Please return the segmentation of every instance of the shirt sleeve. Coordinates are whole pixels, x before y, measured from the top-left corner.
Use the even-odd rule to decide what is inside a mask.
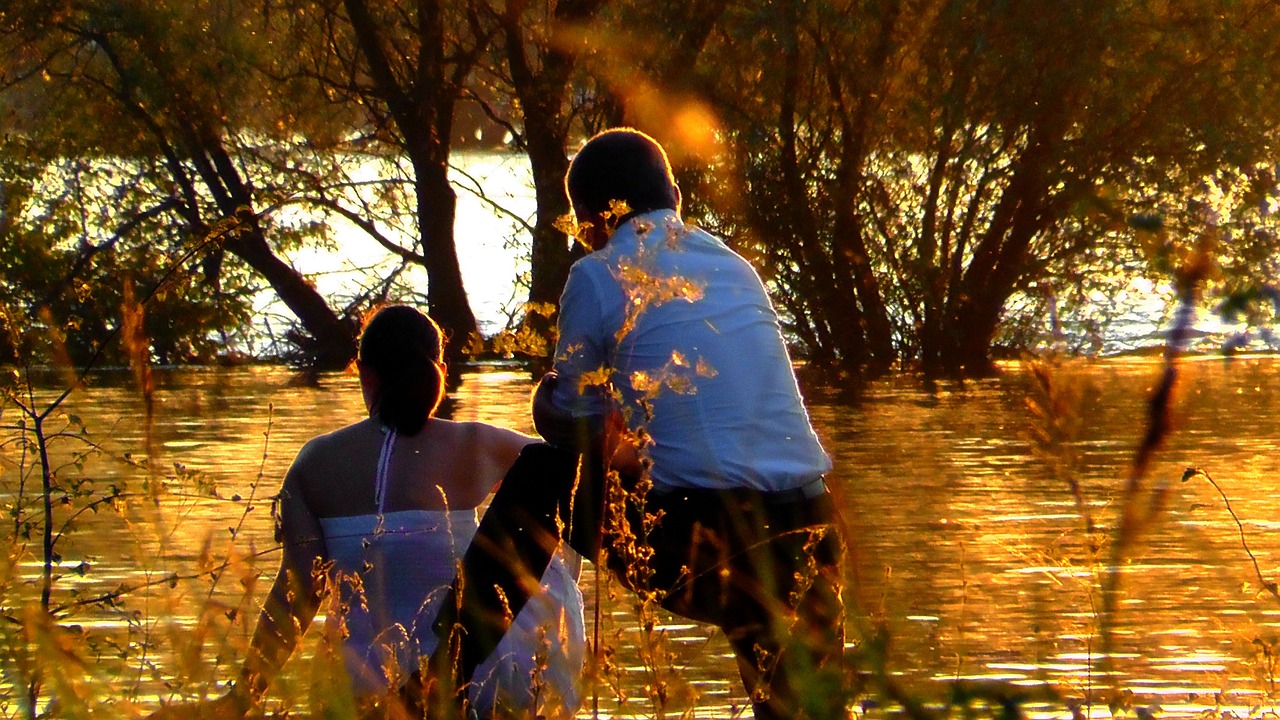
[[[608,386],[609,366],[607,341],[611,333],[606,326],[604,310],[607,299],[592,271],[596,269],[579,262],[571,270],[561,298],[558,323],[559,337],[552,367],[560,378],[550,395],[550,404],[558,410],[575,417],[602,421],[611,408]]]

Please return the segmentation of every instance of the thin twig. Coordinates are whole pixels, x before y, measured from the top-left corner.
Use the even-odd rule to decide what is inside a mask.
[[[1280,588],[1275,581],[1267,580],[1263,575],[1258,562],[1247,541],[1244,526],[1232,508],[1229,498],[1207,471],[1194,467],[1190,467],[1185,470],[1181,481],[1186,482],[1195,477],[1202,477],[1216,490],[1223,501],[1227,511],[1237,526],[1241,544],[1252,564],[1256,575],[1262,587],[1275,597],[1280,599]]]

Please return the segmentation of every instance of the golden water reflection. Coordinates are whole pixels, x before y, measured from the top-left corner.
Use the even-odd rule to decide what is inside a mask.
[[[1231,516],[1211,485],[1199,478],[1181,482],[1185,467],[1200,467],[1226,492],[1267,581],[1275,579],[1277,500],[1272,490],[1280,455],[1278,362],[1275,358],[1184,361],[1172,435],[1152,464],[1145,483],[1164,492],[1163,510],[1148,524],[1122,570],[1122,599],[1112,627],[1111,663],[1103,663],[1100,583],[1110,552],[1091,553],[1083,517],[1090,514],[1109,542],[1124,484],[1145,425],[1146,401],[1160,373],[1155,361],[1119,360],[1060,367],[1054,379],[1079,397],[1073,463],[1055,473],[1050,457],[1037,456],[1029,431],[1039,422],[1027,407],[1033,384],[1024,372],[925,394],[904,378],[875,387],[862,408],[815,405],[814,415],[837,459],[840,489],[857,550],[858,597],[865,612],[886,624],[893,642],[889,665],[915,686],[933,679],[998,680],[1078,698],[1114,687],[1133,691],[1136,706],[1158,703],[1166,714],[1221,702],[1247,705],[1273,689],[1271,661],[1280,602],[1261,588]],[[1080,483],[1080,502],[1070,490],[1071,478]]]
[[[1016,694],[1040,715],[1070,718],[1068,704],[1094,698],[1089,714],[1106,717],[1111,698],[1174,715],[1268,703],[1280,631],[1280,601],[1262,588],[1245,547],[1254,554],[1265,582],[1278,578],[1280,501],[1272,490],[1280,461],[1280,358],[1196,359],[1182,363],[1173,434],[1157,454],[1144,482],[1163,491],[1163,504],[1124,563],[1109,658],[1104,657],[1101,587],[1125,478],[1144,428],[1147,397],[1161,370],[1155,360],[1118,360],[1065,364],[1051,372],[1072,410],[1059,420],[1070,442],[1047,456],[1032,441],[1032,428],[1044,425],[1027,403],[1038,392],[1028,373],[1012,365],[1000,379],[922,390],[916,378],[900,377],[876,383],[854,407],[812,391],[810,413],[837,466],[832,478],[850,534],[850,645],[861,643],[873,630],[889,640],[882,670],[919,699],[943,704],[956,680],[979,693]],[[333,373],[312,385],[294,384],[289,372],[264,368],[161,371],[151,432],[146,430],[144,405],[125,377],[103,376],[68,407],[115,456],[91,459],[84,472],[103,479],[128,479],[130,491],[140,493],[145,474],[121,459],[150,456],[169,490],[154,501],[132,501],[121,517],[99,513],[65,541],[55,605],[138,584],[113,611],[81,610],[71,620],[131,648],[132,663],[143,640],[158,643],[176,628],[214,628],[221,635],[204,641],[204,656],[222,668],[188,680],[179,694],[234,668],[267,582],[252,583],[255,572],[274,573],[276,558],[269,497],[304,440],[355,420],[363,410],[355,377]],[[638,630],[630,595],[596,587],[587,574],[588,624],[599,599],[603,642],[618,651],[613,661],[622,692],[601,684],[597,708],[602,717],[648,717],[658,714],[647,689],[667,681],[667,712],[694,704],[698,718],[743,714],[745,701],[726,642],[711,629],[667,616],[657,629],[671,654],[671,672],[655,677],[645,670],[634,647]],[[529,432],[527,375],[491,366],[469,374],[454,395],[453,417],[494,422]],[[155,668],[127,671],[137,698],[174,693],[175,661],[152,659]],[[1187,466],[1204,469],[1228,497],[1239,524],[1204,477],[1180,481]],[[229,556],[240,559],[214,582],[200,575]],[[1086,515],[1098,526],[1095,551],[1084,525]],[[26,574],[40,572],[29,556]]]

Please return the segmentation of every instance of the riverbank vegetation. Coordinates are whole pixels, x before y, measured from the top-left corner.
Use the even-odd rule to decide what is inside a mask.
[[[1232,434],[1200,439],[1188,470],[1169,475],[1169,463],[1185,462],[1176,440],[1186,398],[1208,388],[1215,404],[1238,402],[1235,391],[1187,385],[1187,364],[1232,372],[1224,362],[1181,363],[1122,361],[1139,381],[1116,384],[1106,365],[1049,357],[1032,361],[1017,380],[981,389],[949,384],[934,394],[912,393],[893,401],[883,385],[866,413],[815,405],[817,426],[839,463],[832,481],[850,526],[847,681],[851,710],[857,716],[960,717],[1239,717],[1276,708],[1273,625],[1276,541],[1268,536],[1267,491],[1248,492],[1241,482],[1265,483],[1267,465],[1248,461],[1275,439],[1230,452]],[[148,377],[105,372],[66,397],[58,375],[21,377],[3,410],[0,486],[10,510],[0,595],[4,680],[0,685],[0,717],[142,717],[164,704],[174,717],[224,693],[235,673],[278,555],[269,496],[301,439],[347,421],[360,406],[355,379],[328,373],[320,388],[290,388],[279,370],[175,370]],[[724,637],[661,612],[620,587],[587,584],[594,664],[584,673],[593,706],[607,717],[741,717],[745,705]],[[318,622],[267,700],[267,716],[351,717],[350,696],[342,691],[338,624]],[[863,467],[843,448],[849,437],[883,433],[885,420],[905,410],[904,427],[881,442],[902,442],[874,467]],[[463,406],[521,414],[528,380],[461,394]],[[964,395],[999,406],[991,422],[977,423]],[[1242,388],[1274,378],[1280,367],[1271,359]],[[1196,595],[1226,600],[1225,610],[1188,601]],[[947,438],[932,423],[967,425]],[[1183,635],[1200,626],[1212,628],[1213,638]],[[1223,409],[1228,418],[1248,412],[1238,406]],[[965,490],[955,476],[979,477]],[[1117,413],[1116,395],[1132,395]],[[1241,426],[1241,442],[1259,435]]]
[[[580,139],[608,125],[633,124],[664,141],[680,168],[690,217],[715,228],[757,264],[786,318],[796,354],[834,378],[871,377],[892,368],[919,368],[931,375],[984,375],[1003,352],[1042,342],[1055,317],[1074,326],[1081,350],[1096,344],[1135,280],[1157,289],[1206,227],[1223,233],[1207,289],[1224,312],[1248,319],[1252,347],[1266,344],[1276,305],[1275,171],[1280,13],[1271,2],[1138,2],[1119,5],[890,0],[736,5],[719,0],[643,3],[609,0],[431,3],[276,0],[251,6],[217,0],[181,4],[15,0],[0,11],[0,101],[5,310],[14,317],[42,317],[54,332],[85,328],[86,343],[121,321],[120,287],[146,285],[162,260],[206,240],[184,289],[146,319],[157,360],[202,363],[233,351],[333,369],[351,360],[359,316],[383,298],[421,300],[451,334],[454,360],[483,346],[457,262],[472,238],[456,235],[457,188],[449,183],[449,165],[479,137],[528,157],[537,213],[519,220],[532,261],[524,282],[531,308],[554,305],[575,251],[556,224],[569,211],[560,185],[569,154]],[[359,291],[329,297],[287,258],[334,243],[337,222],[353,223],[381,247]],[[546,342],[512,343],[550,328],[542,311],[519,315],[502,348],[545,353]],[[289,314],[244,336],[257,293],[276,297]],[[406,269],[421,271],[425,288],[403,280]]]
[[[108,396],[115,412],[135,416],[120,438],[104,417],[85,419],[73,411],[74,398],[103,390],[84,386],[93,364],[53,371],[21,370],[8,379],[0,448],[0,484],[9,512],[0,577],[0,632],[4,636],[0,713],[7,717],[141,717],[163,707],[166,717],[188,717],[204,702],[222,696],[247,647],[247,634],[278,554],[270,496],[292,448],[275,437],[276,408],[257,393],[224,407],[235,391],[208,395],[175,415],[188,426],[162,429],[154,413],[166,394],[149,366],[141,309],[160,300],[169,281],[180,287],[181,274],[167,271],[157,291],[132,298],[125,331],[105,341],[127,356],[134,371]],[[966,637],[965,607],[940,625],[959,635],[930,647],[956,653],[954,678],[907,682],[894,646],[904,610],[872,597],[859,571],[859,549],[876,541],[850,527],[847,681],[851,712],[865,716],[900,714],[921,720],[961,717],[1052,715],[1086,717],[1162,714],[1161,697],[1135,692],[1117,666],[1141,646],[1121,631],[1127,603],[1145,598],[1125,569],[1144,555],[1143,536],[1159,528],[1177,486],[1153,468],[1173,429],[1181,386],[1179,358],[1213,244],[1205,241],[1178,271],[1182,300],[1165,361],[1146,365],[1154,377],[1144,416],[1134,415],[1129,463],[1118,483],[1088,483],[1082,458],[1092,417],[1087,391],[1068,360],[1050,355],[1028,362],[1029,384],[1002,421],[1018,423],[1045,470],[1038,474],[1055,484],[1041,494],[1071,511],[1061,534],[1028,550],[1045,558],[1029,561],[1036,572],[1063,579],[1042,613],[1046,625],[1059,612],[1076,616],[1069,635],[1047,630],[1054,644],[1083,648],[1077,669],[1052,679],[1053,660],[1024,659],[1036,676],[1028,683],[966,677],[967,654],[991,654]],[[613,717],[742,716],[747,700],[735,694],[727,642],[715,632],[685,629],[644,599],[605,583],[591,589],[592,662],[584,673],[590,700],[584,711]],[[340,607],[331,605],[264,707],[268,716],[353,717],[352,699],[342,680]],[[1274,639],[1266,632],[1267,611],[1258,607],[1253,649],[1236,660],[1256,670],[1256,684],[1224,685],[1214,698],[1178,700],[1204,717],[1225,717],[1274,708]],[[203,472],[165,459],[191,445],[192,426],[214,421],[211,414],[228,414],[241,427],[239,466]],[[1273,568],[1260,565],[1245,524],[1211,474],[1215,468],[1188,468],[1182,482],[1204,478],[1217,494],[1203,505],[1231,516],[1233,554],[1251,562],[1233,575],[1274,595]],[[312,433],[357,408],[334,408],[330,391],[314,390],[320,397],[294,410],[296,431]],[[928,581],[962,582],[961,595],[976,613],[988,588],[966,579],[987,558],[973,557]],[[859,494],[859,472],[845,466],[837,482],[846,503]],[[820,424],[824,435],[849,431],[843,424]],[[1003,492],[995,483],[983,489],[988,504]],[[883,593],[921,592],[898,587],[885,578]],[[28,326],[24,332],[40,338],[45,328]],[[15,346],[43,353],[29,341]]]

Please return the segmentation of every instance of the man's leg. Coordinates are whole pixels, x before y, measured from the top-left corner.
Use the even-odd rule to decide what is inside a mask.
[[[775,718],[825,720],[846,716],[841,659],[843,652],[843,615],[841,569],[843,546],[829,496],[792,503],[772,503],[767,495],[750,492],[687,491],[657,499],[665,515],[660,531],[654,536],[656,581],[670,588],[664,607],[683,616],[721,626],[735,652],[742,678],[759,720]]]
[[[769,540],[764,551],[746,553],[751,567],[740,564],[732,573],[744,578],[737,589],[755,595],[766,612],[762,623],[757,612],[738,614],[737,607],[751,607],[751,601],[731,602],[726,607],[725,634],[736,637],[735,649],[745,682],[756,690],[753,701],[756,717],[763,720],[770,718],[808,718],[812,720],[833,720],[846,717],[846,681],[842,669],[844,634],[841,571],[843,544],[834,525],[806,527],[793,521],[800,518],[788,517],[770,522],[771,529],[789,526],[797,528]],[[777,515],[773,508],[766,514]]]

